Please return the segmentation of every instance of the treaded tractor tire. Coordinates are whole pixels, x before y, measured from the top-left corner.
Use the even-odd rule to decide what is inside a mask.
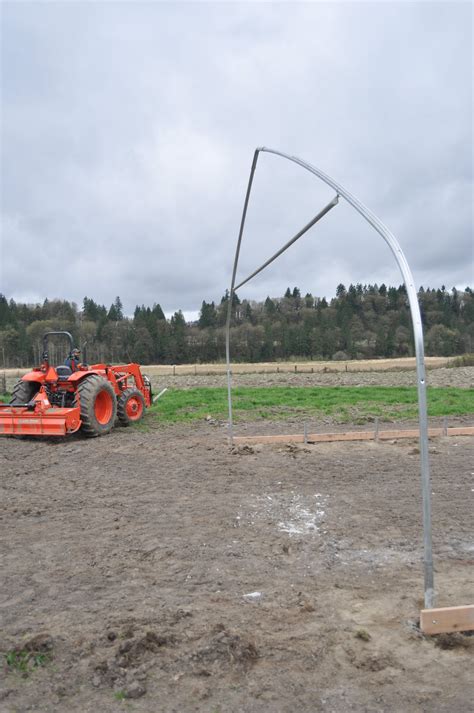
[[[125,390],[118,399],[117,408],[117,416],[121,424],[125,426],[128,426],[141,420],[145,412],[146,406],[144,397],[142,393],[138,388],[133,387]]]
[[[26,381],[20,380],[14,387],[12,393],[12,398],[9,403],[13,405],[23,404],[27,404],[36,394],[40,390],[40,385],[36,382]]]
[[[83,379],[78,386],[78,391],[80,402],[81,431],[88,437],[94,437],[104,435],[110,432],[114,425],[117,412],[117,403],[115,393],[113,387],[107,380],[96,374],[93,374]]]

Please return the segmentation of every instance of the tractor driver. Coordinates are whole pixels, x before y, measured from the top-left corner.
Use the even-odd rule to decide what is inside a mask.
[[[81,352],[78,348],[74,348],[65,361],[65,365],[69,367],[73,373],[78,369],[80,362],[80,356]]]

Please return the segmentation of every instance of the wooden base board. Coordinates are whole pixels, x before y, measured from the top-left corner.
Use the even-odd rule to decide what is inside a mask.
[[[474,605],[461,606],[422,610],[420,617],[420,629],[426,634],[435,634],[468,631],[474,630]]]
[[[233,438],[234,444],[271,443],[309,443],[344,441],[383,440],[399,439],[404,438],[419,438],[419,430],[388,430],[376,432],[374,431],[358,431],[335,433],[326,433],[308,434],[306,437],[302,434],[283,435],[239,436]],[[429,437],[474,435],[474,427],[451,427],[446,429],[442,428],[432,428],[428,429],[428,433]]]

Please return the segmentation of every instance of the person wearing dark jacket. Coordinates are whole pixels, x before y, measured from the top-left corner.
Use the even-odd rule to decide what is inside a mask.
[[[72,351],[66,359],[64,364],[69,367],[73,373],[78,369],[80,362],[80,350],[76,348],[72,350]]]

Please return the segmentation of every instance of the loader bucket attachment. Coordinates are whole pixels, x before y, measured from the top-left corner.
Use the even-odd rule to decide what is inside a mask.
[[[81,424],[79,408],[55,408],[51,407],[45,410],[36,409],[26,406],[0,405],[0,435],[64,436],[78,430]]]

